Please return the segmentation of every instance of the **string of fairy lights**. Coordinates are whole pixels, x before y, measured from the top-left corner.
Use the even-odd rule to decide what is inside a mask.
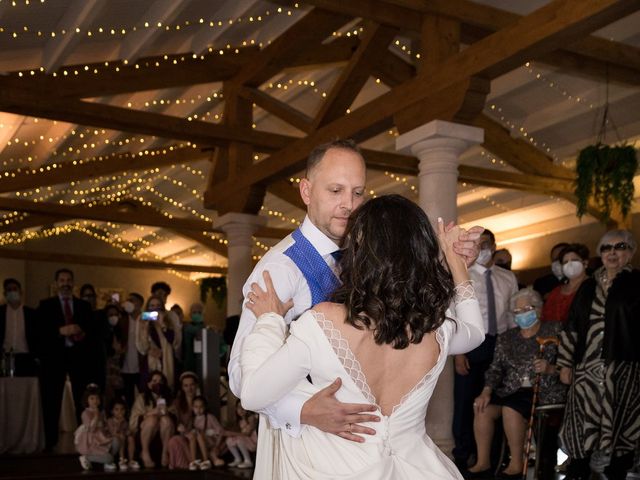
[[[182,180],[178,180],[169,173],[160,174],[159,168],[134,179],[127,178],[127,174],[102,177],[90,180],[97,185],[87,189],[72,190],[68,189],[57,190],[49,188],[44,194],[40,189],[27,192],[22,192],[22,196],[29,198],[40,194],[34,201],[45,201],[54,196],[72,195],[81,198],[59,199],[60,203],[74,204],[74,202],[90,205],[104,204],[103,202],[115,202],[124,197],[137,199],[151,206],[152,202],[141,195],[157,197],[170,206],[181,210],[200,219],[210,222],[211,218],[185,203],[162,192],[152,183],[161,180],[167,182],[192,196],[192,199],[203,200],[197,188]],[[221,91],[216,91],[206,95],[199,94],[188,98],[176,99],[159,98],[152,100],[127,102],[126,107],[140,109],[184,104],[195,105],[205,102],[216,103],[223,99]],[[534,137],[522,126],[507,118],[500,106],[493,103],[490,107],[495,116],[513,131],[521,135],[536,146],[541,147],[551,154],[551,147]],[[93,137],[108,135],[107,131],[86,129],[84,135],[94,135],[81,146],[68,146],[62,152],[55,151],[53,157],[65,157],[76,156],[92,148],[101,148],[100,142]],[[308,88],[314,93],[326,98],[327,92],[320,89],[313,80],[289,80],[268,84],[265,88],[272,89]],[[524,68],[538,80],[557,90],[569,99],[586,106],[586,102],[580,97],[574,97],[567,91],[541,73],[535,71],[528,62]],[[418,194],[416,185],[407,177],[385,172],[386,176],[409,191],[413,196]],[[262,213],[291,225],[299,225],[301,220],[286,217],[283,212],[262,207]],[[167,30],[206,25],[205,19],[199,19],[198,24],[150,25],[145,24],[143,28],[155,28]],[[83,135],[73,130],[71,134],[55,137],[40,136],[39,142],[54,143],[72,138],[84,139]],[[136,27],[124,28],[119,31],[115,28],[108,29],[101,27],[102,31],[96,33],[115,36],[119,35],[124,36],[136,31]],[[395,40],[392,47],[412,58],[419,59],[421,54],[412,52],[410,48],[399,40]],[[185,164],[171,167],[171,169],[180,168],[189,173],[197,180],[206,180],[204,173]],[[120,225],[107,223],[107,228],[114,231],[102,233],[104,239],[112,239],[117,247],[119,237],[116,229],[121,228]],[[21,146],[28,147],[36,144],[36,140],[22,141],[18,137],[7,140],[7,146]],[[143,144],[147,139],[133,136],[116,141],[119,147],[138,141]],[[505,162],[484,151],[480,154],[493,164],[507,168]],[[204,113],[190,115],[187,119],[213,118],[218,121],[223,114]],[[127,60],[120,62],[105,62],[104,68],[119,72],[122,65],[127,65]],[[77,31],[61,31],[50,36],[72,34],[92,36],[92,32],[78,28]],[[349,36],[361,34],[364,28],[360,27],[355,29],[339,32],[334,32],[334,36]],[[91,67],[85,66],[76,70],[63,71],[60,75],[79,75],[83,72],[91,72]],[[25,218],[18,212],[11,212],[1,218],[3,222],[13,222],[17,218]],[[176,65],[190,57],[173,58],[165,55],[164,61]],[[217,52],[221,55],[230,51],[238,52],[237,48],[228,45]],[[46,170],[58,168],[59,163],[55,162],[36,170],[41,172]],[[161,66],[162,62],[158,61],[150,65],[134,63],[135,68]],[[20,76],[33,75],[45,71],[41,68],[27,72],[19,72]],[[150,231],[149,236],[158,241],[167,241],[167,238]],[[488,197],[482,198],[497,208],[508,209]],[[255,245],[264,251],[269,250],[269,246],[256,240]],[[209,231],[204,235],[222,242],[227,242]],[[228,21],[230,24],[245,21],[254,22],[247,17],[244,20],[240,18]],[[28,157],[25,159],[15,160],[15,163],[33,162],[34,158]],[[97,184],[104,181],[121,182],[98,187]],[[119,153],[100,156],[98,161],[103,161]],[[116,146],[109,138],[102,141],[102,144]],[[34,34],[33,30],[26,29],[18,35]],[[154,244],[144,239],[144,246],[148,248]],[[89,225],[85,222],[81,224],[71,224],[85,228]],[[252,41],[245,41],[242,46],[256,44]],[[398,136],[397,131],[389,130],[389,135]],[[204,60],[204,56],[195,55],[191,58]],[[215,28],[217,23],[210,20],[210,27]],[[96,66],[92,73],[96,74],[101,71]],[[370,189],[369,194],[375,197],[377,193]],[[49,229],[47,234],[53,235],[54,229]],[[290,182],[299,182],[299,179],[291,178]],[[259,259],[262,255],[254,255],[254,259]],[[256,17],[254,21],[262,21],[262,18]],[[291,10],[283,12],[291,16]],[[278,13],[283,13],[282,9],[278,8]],[[1,28],[0,33],[8,33]],[[29,1],[25,0],[25,5],[29,5]],[[8,163],[14,163],[13,157]],[[171,216],[165,210],[164,215]],[[208,52],[215,52],[211,47]],[[11,5],[19,3],[14,0]],[[48,36],[44,33],[37,36]],[[137,198],[134,191],[140,194]],[[189,249],[192,254],[196,250]],[[594,108],[592,103],[588,108]],[[5,159],[4,166],[8,165]],[[380,79],[375,80],[380,84]],[[15,193],[20,197],[20,192]],[[94,196],[87,197],[90,193]]]
[[[79,25],[73,27],[46,31],[25,25],[20,28],[8,28],[0,25],[0,34],[4,34],[13,39],[18,39],[26,36],[44,38],[54,38],[68,36],[107,37],[116,37],[120,39],[139,31],[154,30],[166,32],[186,30],[196,28],[209,28],[213,30],[244,23],[260,23],[274,16],[281,15],[292,16],[295,10],[299,9],[299,4],[295,3],[291,8],[280,7],[266,10],[260,14],[254,14],[222,19],[206,19],[202,17],[183,20],[175,23],[158,21],[141,21],[137,24],[129,26],[119,25],[102,25],[89,28]],[[12,5],[17,6],[18,2],[13,0]],[[31,5],[25,0],[25,5]]]

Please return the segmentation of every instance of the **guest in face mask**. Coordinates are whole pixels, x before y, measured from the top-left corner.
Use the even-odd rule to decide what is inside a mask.
[[[124,384],[124,395],[127,406],[130,410],[134,400],[135,387],[142,390],[140,383],[140,364],[139,353],[136,344],[137,333],[140,325],[140,316],[144,302],[144,298],[138,293],[132,292],[122,304],[122,308],[125,313],[120,321],[123,338],[122,342],[123,346],[123,359],[121,372]]]
[[[563,249],[568,246],[568,243],[564,242],[554,245],[550,251],[550,266],[551,272],[535,280],[533,287],[536,292],[537,290],[545,301],[551,291],[556,287],[561,284],[565,277],[563,276],[562,265],[560,259],[560,254]]]
[[[107,320],[109,335],[106,347],[106,371],[105,404],[109,405],[115,398],[121,398],[124,394],[124,382],[121,371],[126,343],[125,342],[125,317],[127,316],[119,304],[108,304],[104,310],[104,314]]]
[[[493,260],[496,249],[495,235],[486,229],[480,237],[480,251],[476,262],[468,269],[470,277],[474,284],[482,315],[486,334],[484,342],[475,349],[465,354],[455,356],[453,436],[455,440],[455,447],[453,453],[456,463],[462,469],[466,468],[469,459],[476,451],[473,428],[473,402],[483,389],[485,373],[493,358],[497,336],[514,326],[512,313],[509,307],[509,300],[518,289],[517,280],[513,272],[495,265]]]
[[[468,470],[467,478],[478,478],[492,471],[490,461],[490,449],[494,431],[494,422],[501,417],[510,450],[510,462],[499,478],[521,478],[523,467],[523,450],[526,428],[532,405],[532,385],[537,373],[541,374],[539,397],[539,404],[561,403],[564,399],[565,389],[558,379],[558,372],[554,365],[557,348],[554,344],[545,348],[543,359],[537,360],[539,345],[535,337],[557,337],[562,329],[562,325],[557,322],[540,323],[539,318],[542,306],[542,300],[539,294],[530,288],[519,290],[511,299],[511,308],[517,327],[506,331],[498,336],[493,360],[485,375],[485,385],[481,393],[474,401],[474,431],[477,448],[477,463]]]
[[[542,311],[541,321],[545,322],[550,321],[566,322],[571,304],[578,288],[587,277],[587,270],[589,255],[589,249],[583,244],[576,243],[570,244],[563,248],[559,255],[559,259],[563,272],[563,276],[567,279],[567,283],[559,285],[552,290],[545,301],[544,307]]]
[[[17,376],[35,376],[37,372],[38,338],[36,311],[23,305],[21,285],[18,280],[11,278],[6,278],[3,283],[6,304],[0,307],[0,346],[5,352],[13,352],[15,369],[13,374]]]
[[[631,232],[626,230],[610,230],[600,239],[597,250],[603,265],[580,285],[570,309],[559,349],[558,362],[561,380],[570,385],[560,439],[564,450],[572,459],[565,478],[578,479],[595,477],[613,480],[624,480],[637,457],[637,442],[640,437],[640,376],[640,350],[637,345],[640,334],[640,272],[630,264],[638,245]]]
[[[199,369],[196,360],[195,347],[196,343],[202,341],[202,330],[204,327],[204,319],[203,314],[204,308],[201,303],[193,303],[190,308],[190,322],[184,324],[183,327],[183,347],[182,345],[184,367],[186,371],[192,371],[197,372]]]
[[[175,430],[173,421],[166,408],[171,402],[171,396],[166,377],[159,371],[152,371],[142,393],[137,396],[130,414],[130,431],[139,436],[141,448],[141,459],[145,467],[152,468],[156,466],[157,460],[152,458],[150,448],[151,442],[157,435],[160,439],[162,444],[162,454],[159,462],[164,466],[169,464],[168,451],[168,443]]]

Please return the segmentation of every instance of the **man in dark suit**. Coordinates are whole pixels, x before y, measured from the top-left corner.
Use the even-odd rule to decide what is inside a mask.
[[[59,430],[58,426],[64,385],[67,373],[71,382],[77,419],[81,415],[82,409],[81,401],[83,392],[87,384],[92,382],[89,347],[91,337],[94,333],[92,329],[92,314],[90,305],[85,301],[73,296],[74,275],[70,269],[60,269],[54,274],[58,295],[42,300],[37,309],[42,334],[41,349],[41,381],[46,444],[49,450],[57,443]]]
[[[0,306],[0,344],[5,353],[13,352],[15,365],[14,376],[36,376],[38,372],[37,365],[37,358],[39,351],[36,311],[22,304],[22,290],[20,282],[13,278],[6,278],[3,283],[4,296],[7,303]]]

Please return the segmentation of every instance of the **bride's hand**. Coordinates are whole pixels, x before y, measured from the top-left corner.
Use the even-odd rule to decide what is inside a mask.
[[[455,257],[450,256],[454,253],[463,259],[467,267],[473,264],[477,258],[479,253],[479,239],[484,230],[482,226],[475,226],[468,230],[461,228],[452,221],[448,225],[444,226],[442,219],[438,218],[438,236],[440,241],[440,245],[449,262],[454,261]]]
[[[458,256],[455,250],[454,245],[458,240],[461,234],[464,230],[452,222],[445,226],[442,218],[439,217],[437,223],[437,233],[439,244],[448,262],[455,260]]]
[[[284,303],[279,299],[272,282],[269,272],[265,270],[263,276],[265,282],[266,292],[256,283],[251,284],[252,289],[247,296],[248,300],[246,307],[253,312],[256,318],[265,313],[273,312],[284,317],[284,316],[293,306],[293,300],[291,299]]]

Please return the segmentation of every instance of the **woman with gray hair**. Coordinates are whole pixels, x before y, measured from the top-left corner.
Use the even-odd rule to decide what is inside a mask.
[[[570,310],[567,325],[562,335],[558,358],[561,380],[570,385],[564,421],[560,436],[561,445],[572,460],[566,479],[590,478],[591,471],[604,475],[610,479],[625,479],[627,470],[632,466],[634,452],[640,435],[640,349],[636,346],[640,335],[640,271],[633,269],[629,263],[638,246],[630,232],[625,230],[611,230],[603,236],[597,247],[603,264],[579,289]]]
[[[559,335],[563,326],[558,322],[539,322],[543,303],[539,293],[531,288],[524,288],[515,293],[511,299],[511,308],[518,326],[509,330],[498,336],[493,360],[485,375],[485,386],[481,394],[474,400],[474,434],[477,447],[477,463],[465,472],[465,478],[491,478],[490,450],[495,427],[494,422],[501,417],[511,456],[509,464],[500,475],[500,478],[521,478],[523,469],[523,451],[526,429],[526,424],[531,412],[533,397],[532,381],[539,372],[541,376],[539,395],[540,404],[563,403],[565,390],[558,380],[557,370],[553,364],[557,351],[556,344],[546,347],[541,358],[537,359],[540,348],[536,337],[553,337]]]

